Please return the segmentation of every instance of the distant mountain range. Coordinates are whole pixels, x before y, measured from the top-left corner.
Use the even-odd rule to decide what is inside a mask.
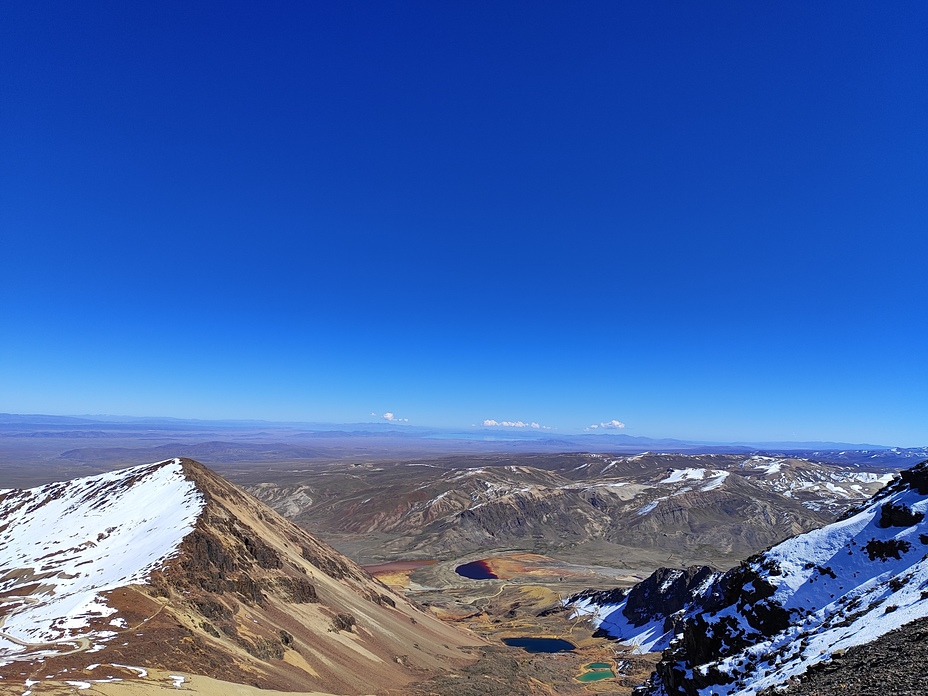
[[[154,417],[68,416],[0,414],[0,442],[11,443],[20,440],[122,441],[122,447],[137,447],[143,443],[148,444],[148,460],[159,455],[153,446],[208,444],[208,449],[217,454],[223,447],[248,442],[250,455],[266,460],[276,457],[295,458],[339,458],[361,454],[368,456],[409,456],[418,453],[455,452],[610,452],[632,454],[646,451],[672,453],[714,453],[786,455],[840,463],[867,463],[904,468],[928,456],[928,447],[902,448],[892,446],[835,442],[711,442],[637,436],[618,433],[579,434],[558,434],[536,429],[474,427],[469,429],[441,429],[384,422],[343,424],[248,421],[213,421]],[[117,454],[98,447],[90,449],[82,445],[66,453],[66,458],[101,462]],[[118,455],[124,463],[127,452],[121,450]],[[191,451],[187,456],[202,457],[200,452]]]
[[[648,454],[607,456],[593,453],[462,456],[389,464],[336,463],[269,476],[266,470],[230,470],[228,476],[296,523],[323,535],[338,547],[342,540],[350,540],[353,555],[372,563],[396,557],[454,557],[496,549],[525,548],[562,555],[579,564],[593,558],[621,559],[622,567],[648,571],[672,558],[674,563],[714,563],[724,568],[793,534],[826,524],[850,505],[864,501],[894,477],[894,469],[817,463],[805,459],[724,454]],[[357,546],[366,537],[374,540],[370,549]]]

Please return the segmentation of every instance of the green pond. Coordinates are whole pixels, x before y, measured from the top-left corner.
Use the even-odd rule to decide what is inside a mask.
[[[613,678],[613,672],[610,670],[599,670],[587,672],[576,677],[577,681],[584,682],[590,682]]]
[[[615,676],[610,664],[606,663],[591,663],[582,667],[585,671],[575,679],[580,682],[592,682],[606,679],[610,679]]]

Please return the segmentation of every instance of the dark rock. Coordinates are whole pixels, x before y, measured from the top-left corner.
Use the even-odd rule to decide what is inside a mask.
[[[259,638],[253,643],[246,641],[241,641],[242,645],[248,653],[259,659],[265,660],[276,659],[282,659],[284,654],[284,646],[282,642],[278,640],[272,640],[265,638]]]
[[[928,459],[907,470],[900,472],[902,482],[921,495],[928,495]]]
[[[602,605],[613,605],[621,603],[629,591],[627,588],[615,588],[608,590],[586,590],[570,596],[568,601],[573,601],[583,599],[589,599],[594,603]]]
[[[646,579],[633,587],[628,593],[626,606],[622,612],[634,626],[641,626],[649,622],[656,616],[668,616],[682,610],[687,603],[694,600],[694,592],[710,581],[717,571],[709,566],[692,566],[685,570],[665,568],[659,568]]]
[[[276,579],[276,585],[286,596],[289,601],[296,603],[317,603],[319,600],[314,585],[304,578],[295,578],[287,576]]]
[[[226,605],[207,595],[196,598],[192,601],[198,612],[206,618],[213,620],[230,620],[234,614]]]
[[[378,593],[372,589],[369,594],[369,597],[371,601],[382,606],[388,606],[395,609],[396,604],[394,600],[385,594]]]
[[[260,568],[271,569],[277,569],[282,567],[282,562],[278,553],[273,549],[255,536],[236,530],[238,536],[244,544],[247,551],[255,560]]]
[[[345,631],[351,631],[354,625],[356,625],[356,619],[351,614],[345,613],[339,613],[334,618],[332,624],[332,630],[336,632],[344,630]]]
[[[879,559],[883,561],[893,558],[897,560],[901,560],[901,554],[909,551],[911,547],[910,543],[904,540],[891,539],[887,540],[883,540],[871,539],[864,548],[871,561]]]
[[[898,527],[908,527],[921,522],[924,518],[924,513],[920,512],[914,512],[905,505],[888,502],[881,505],[881,515],[878,524],[881,528]]]

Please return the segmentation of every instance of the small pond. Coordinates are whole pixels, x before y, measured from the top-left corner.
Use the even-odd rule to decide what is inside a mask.
[[[608,679],[612,679],[615,675],[610,664],[599,662],[586,664],[583,668],[584,671],[575,679],[582,683],[593,682]]]
[[[615,676],[611,670],[597,670],[586,672],[576,677],[577,681],[586,683],[608,679],[611,679]]]
[[[551,638],[523,637],[517,638],[504,638],[503,641],[508,646],[521,648],[532,653],[553,653],[570,651],[576,647],[573,644],[563,639]]]
[[[497,575],[493,573],[488,563],[483,560],[473,561],[456,567],[455,572],[465,578],[477,580],[494,579],[498,579]]]

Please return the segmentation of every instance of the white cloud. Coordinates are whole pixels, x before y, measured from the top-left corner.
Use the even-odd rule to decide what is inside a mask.
[[[590,432],[597,429],[614,430],[625,428],[625,424],[617,420],[614,419],[607,422],[602,422],[598,424],[592,424],[584,428],[584,432]]]
[[[383,419],[390,422],[408,422],[408,418],[398,418],[393,412],[387,412],[382,415]]]
[[[625,428],[625,424],[617,420],[613,419],[613,420],[606,422],[600,423],[600,427],[604,429],[621,429]]]
[[[533,421],[529,422],[520,421],[497,421],[493,419],[485,419],[482,424],[486,427],[500,427],[523,428],[542,429],[549,430],[550,426],[545,426]]]

